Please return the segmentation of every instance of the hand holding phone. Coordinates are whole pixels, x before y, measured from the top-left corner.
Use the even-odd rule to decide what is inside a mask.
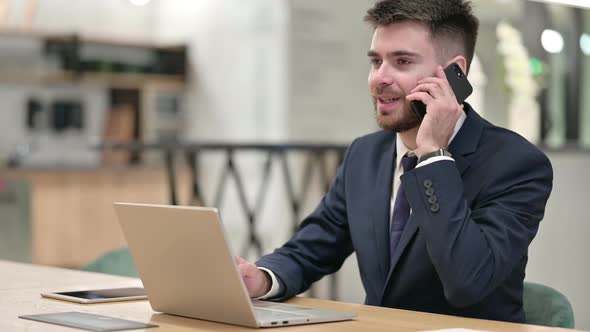
[[[464,74],[459,65],[455,63],[451,63],[444,71],[446,77],[456,97],[458,104],[462,104],[466,98],[470,96],[473,91],[473,89],[465,74]],[[423,119],[426,114],[426,105],[420,101],[416,100],[411,101],[411,106],[413,110],[420,119]]]

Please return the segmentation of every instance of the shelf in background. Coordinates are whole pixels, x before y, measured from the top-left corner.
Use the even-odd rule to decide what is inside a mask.
[[[0,83],[44,84],[81,84],[104,85],[114,88],[129,89],[137,89],[149,84],[174,89],[183,89],[185,85],[185,80],[182,76],[176,75],[145,74],[137,73],[89,73],[91,72],[77,73],[62,71],[39,73],[35,73],[23,71],[17,72],[0,71]]]
[[[98,84],[113,88],[132,89],[140,89],[147,84],[176,88],[183,88],[187,75],[187,45],[165,45],[141,41],[109,39],[102,37],[90,37],[78,34],[56,33],[49,33],[38,31],[10,30],[0,30],[0,57],[4,63],[0,71],[0,82],[11,82],[29,84]]]

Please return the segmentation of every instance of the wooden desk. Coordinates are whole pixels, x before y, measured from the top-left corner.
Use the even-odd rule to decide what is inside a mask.
[[[19,319],[18,315],[72,311],[100,314],[127,319],[158,324],[160,328],[144,330],[150,332],[179,331],[254,331],[251,329],[161,314],[153,312],[147,301],[124,302],[108,304],[80,305],[62,301],[41,298],[39,294],[44,292],[91,288],[99,288],[141,286],[141,280],[48,267],[0,261],[0,331],[76,331],[65,327]],[[291,332],[300,331],[415,331],[462,327],[473,329],[497,331],[528,331],[532,332],[551,331],[573,331],[566,329],[556,329],[537,326],[471,319],[399,310],[306,298],[294,298],[290,303],[313,307],[357,312],[359,315],[356,321],[277,328],[263,331]]]

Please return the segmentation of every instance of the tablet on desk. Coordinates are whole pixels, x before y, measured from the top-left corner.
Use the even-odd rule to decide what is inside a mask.
[[[91,303],[98,303],[111,302],[135,300],[143,300],[147,299],[147,294],[143,288],[137,287],[131,288],[118,288],[108,289],[90,290],[70,291],[64,292],[42,293],[41,295],[44,297],[86,304]]]

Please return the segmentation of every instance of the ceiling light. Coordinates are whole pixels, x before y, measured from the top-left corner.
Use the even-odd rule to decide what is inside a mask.
[[[562,35],[558,31],[547,29],[543,31],[541,38],[541,42],[543,47],[547,52],[556,54],[561,52],[564,47],[564,40]]]
[[[586,33],[583,33],[580,38],[580,47],[582,51],[585,55],[590,56],[590,34]]]

